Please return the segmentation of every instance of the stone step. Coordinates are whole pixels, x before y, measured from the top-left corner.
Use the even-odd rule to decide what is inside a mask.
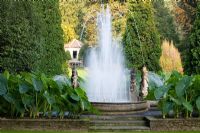
[[[89,129],[89,131],[102,132],[117,131],[150,131],[150,128],[146,126],[91,126]]]
[[[87,116],[82,116],[82,118],[88,118],[92,120],[124,120],[128,121],[137,120],[144,120],[144,117],[142,116],[126,115],[111,115],[113,116],[109,115],[99,115],[101,116],[95,115],[91,115]]]
[[[143,120],[130,121],[124,120],[116,120],[118,121],[114,120],[105,120],[107,121],[103,120],[94,120],[90,122],[90,125],[93,126],[145,126],[149,124],[145,121]]]
[[[156,111],[161,110],[157,107],[152,107],[148,110],[151,111]]]

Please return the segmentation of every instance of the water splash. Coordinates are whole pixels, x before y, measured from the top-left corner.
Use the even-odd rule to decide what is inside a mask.
[[[98,47],[92,49],[88,57],[88,79],[86,87],[88,89],[86,90],[89,100],[92,102],[130,102],[130,96],[128,80],[129,77],[127,76],[126,71],[124,64],[124,57],[122,51],[122,49],[118,43],[112,40],[112,32],[111,15],[109,7],[107,5],[107,9],[102,9],[102,10],[98,15],[97,21],[98,33],[98,37],[99,43]]]
[[[156,86],[157,87],[163,86],[164,84],[164,82],[161,77],[157,74],[153,72],[148,72],[148,76],[149,82],[150,82]]]

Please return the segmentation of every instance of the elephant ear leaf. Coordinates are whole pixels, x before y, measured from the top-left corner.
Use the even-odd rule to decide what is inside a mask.
[[[182,104],[181,100],[173,97],[174,96],[169,95],[171,102],[172,100],[175,104],[180,105]]]
[[[12,104],[14,104],[16,100],[14,98],[12,94],[8,93],[7,94],[3,96],[6,101]]]
[[[185,101],[182,103],[185,108],[189,111],[192,112],[193,111],[193,107],[189,102]]]
[[[170,89],[171,85],[169,84],[170,85],[165,85],[160,87],[154,91],[154,95],[156,99],[159,99],[165,96],[169,89]]]
[[[55,103],[56,103],[55,97],[51,96],[46,90],[43,95],[46,99],[49,104],[52,105]]]
[[[185,93],[186,89],[191,85],[193,78],[189,76],[185,76],[181,79],[180,80],[177,84],[175,88],[177,96],[180,97],[182,97]]]
[[[41,91],[43,88],[43,82],[42,81],[35,78],[32,78],[33,85],[35,90],[37,91]]]
[[[164,102],[162,109],[164,114],[170,113],[168,112],[173,109],[173,103],[171,102],[166,102],[165,104]]]
[[[28,83],[24,82],[23,82],[19,84],[19,90],[20,94],[23,94],[28,92],[31,88],[30,84],[29,86]]]
[[[200,96],[199,96],[196,101],[196,105],[198,110],[200,111]]]
[[[72,93],[70,96],[73,100],[78,101],[80,100],[80,97],[76,94]]]
[[[7,80],[1,73],[0,76],[0,96],[3,95],[5,95],[7,92]]]

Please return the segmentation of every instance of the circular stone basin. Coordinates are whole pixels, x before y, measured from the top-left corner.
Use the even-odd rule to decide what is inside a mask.
[[[141,112],[147,111],[148,109],[148,105],[147,101],[138,101],[138,102],[122,103],[107,103],[93,102],[92,105],[97,109],[101,112],[99,113],[108,114],[131,114]]]

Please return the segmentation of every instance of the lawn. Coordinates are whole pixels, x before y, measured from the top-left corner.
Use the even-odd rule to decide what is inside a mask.
[[[88,132],[83,132],[79,131],[81,132],[75,131],[77,132],[67,131],[63,132],[65,131],[61,132],[63,131],[0,131],[0,133],[88,133]],[[152,132],[148,131],[150,132],[146,131],[148,132],[124,132],[127,133],[199,133],[200,131],[194,131],[180,132],[182,131],[177,132],[173,131],[169,132]],[[117,132],[120,133],[125,133],[123,132]],[[90,132],[89,133],[93,133],[94,132]],[[106,132],[106,133],[110,133],[109,132]],[[114,132],[110,132],[111,133],[112,133]],[[96,133],[95,131],[94,133]],[[103,133],[102,131],[101,133]]]

